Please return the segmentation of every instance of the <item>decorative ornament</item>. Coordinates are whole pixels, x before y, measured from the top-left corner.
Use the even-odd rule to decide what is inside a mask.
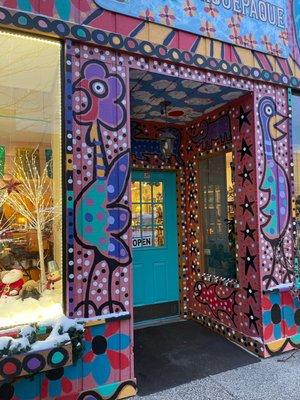
[[[254,214],[252,206],[254,203],[254,201],[250,202],[247,196],[245,196],[244,203],[239,205],[241,206],[240,207],[244,208],[243,209],[243,213],[244,215],[247,210],[253,217],[254,215]]]
[[[245,182],[248,181],[252,184],[253,183],[251,177],[251,175],[250,175],[253,171],[253,169],[249,170],[247,170],[246,166],[244,166],[243,171],[242,173],[238,174],[238,176],[240,176],[243,180],[242,184],[243,186]]]
[[[249,306],[249,311],[247,313],[243,313],[248,317],[248,324],[250,329],[252,326],[253,325],[258,335],[258,333],[259,333],[257,325],[257,321],[259,321],[259,318],[254,315],[253,311],[251,306]]]
[[[172,131],[168,126],[168,116],[167,107],[171,105],[171,102],[167,101],[164,101],[160,103],[161,109],[161,115],[165,115],[165,127],[163,131],[159,137],[161,152],[166,160],[170,159],[170,158],[174,153],[174,142],[176,138],[176,137],[172,132]]]
[[[244,240],[248,237],[252,239],[254,242],[255,240],[254,235],[255,229],[251,229],[248,224],[247,222],[245,228],[245,229],[240,231],[244,234]]]
[[[245,112],[243,107],[241,105],[240,108],[240,113],[238,117],[237,118],[239,121],[239,130],[241,131],[242,128],[245,123],[251,126],[251,124],[248,118],[248,115],[252,112],[250,111],[252,110]]]
[[[23,274],[21,270],[15,269],[10,270],[12,271],[5,271],[1,277],[0,288],[0,296],[2,297],[17,296],[22,289],[23,285],[24,285]]]
[[[19,186],[23,183],[17,180],[13,177],[9,178],[11,179],[2,179],[2,181],[4,184],[4,186],[0,188],[0,190],[6,190],[8,194],[11,194],[13,192],[21,193],[19,191]]]
[[[238,154],[239,152],[241,155],[241,162],[246,155],[247,155],[251,157],[252,157],[252,153],[250,149],[252,146],[252,144],[248,145],[245,139],[242,139],[242,146],[240,150],[238,150]]]
[[[54,290],[55,288],[55,283],[59,282],[61,280],[61,276],[57,263],[54,261],[50,261],[48,264],[48,270],[49,272],[47,276],[47,282],[46,289],[50,290]]]
[[[256,304],[256,300],[255,295],[258,291],[258,290],[252,288],[251,284],[252,283],[248,282],[248,286],[243,288],[246,291],[247,295],[247,299],[251,297],[255,302]]]
[[[249,274],[248,273],[249,268],[252,267],[256,272],[256,269],[254,261],[256,257],[256,255],[251,255],[250,251],[249,250],[247,246],[246,251],[246,255],[244,257],[240,257],[245,261],[245,275]]]

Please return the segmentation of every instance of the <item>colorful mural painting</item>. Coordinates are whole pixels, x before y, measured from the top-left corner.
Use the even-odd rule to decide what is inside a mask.
[[[271,250],[272,257],[268,258],[272,261],[271,268],[268,266],[268,273],[264,275],[263,279],[266,289],[275,284],[290,282],[294,273],[292,265],[293,256],[290,244],[292,242],[291,233],[289,235],[288,230],[291,232],[291,199],[289,182],[290,180],[288,167],[288,163],[281,158],[280,147],[283,143],[284,139],[287,135],[287,125],[285,122],[288,118],[279,112],[279,108],[271,97],[264,97],[258,104],[262,136],[263,156],[263,169],[259,169],[261,180],[260,189],[263,200],[263,204],[260,208],[262,225],[261,230],[265,243],[266,248]],[[277,115],[280,119],[275,124],[271,122],[272,117],[276,119]],[[290,147],[286,138],[284,147]],[[287,110],[283,110],[286,115]],[[267,265],[263,261],[263,266]]]
[[[187,0],[146,2],[131,0],[109,2],[100,0],[84,1],[0,0],[0,33],[4,72],[8,57],[15,57],[9,76],[0,72],[0,94],[8,121],[0,125],[1,171],[0,208],[0,306],[9,309],[8,315],[0,315],[0,398],[6,400],[89,400],[114,400],[136,395],[138,384],[135,379],[133,341],[134,324],[137,313],[150,323],[159,307],[172,305],[181,318],[194,320],[261,357],[267,357],[300,347],[300,303],[295,278],[298,256],[297,222],[298,162],[293,143],[293,114],[291,96],[300,86],[299,9],[297,0],[210,1]],[[150,304],[152,310],[136,306],[133,279],[136,269],[135,254],[154,260],[159,251],[167,251],[170,236],[173,240],[172,260],[177,258],[175,275],[176,301]],[[52,215],[44,224],[33,219],[33,206],[27,207],[30,198],[23,202],[24,189],[39,180],[42,195],[36,215]],[[20,314],[32,303],[39,305],[36,319],[30,320]],[[165,208],[174,210],[172,232],[167,232]],[[141,280],[139,294],[147,293],[147,300],[156,289]],[[19,99],[27,95],[28,101],[12,113],[17,90]],[[164,274],[164,264],[158,261],[156,281]],[[21,40],[40,50],[28,54]],[[172,177],[173,193],[167,186],[166,172]],[[42,150],[37,152],[31,145],[36,139]],[[24,89],[17,74],[22,69],[26,75],[22,78]],[[47,319],[60,316],[59,326]],[[24,174],[12,174],[12,165]],[[158,284],[159,289],[167,291],[167,285]],[[45,140],[52,133],[52,143]],[[132,243],[139,238],[139,248]],[[13,205],[18,204],[16,216]]]
[[[86,173],[76,174],[77,179],[81,177],[86,184],[83,188],[82,184],[74,188],[76,195],[74,203],[75,213],[75,250],[78,254],[79,249],[85,248],[90,250],[90,255],[84,260],[84,265],[89,267],[89,273],[83,281],[84,287],[80,282],[80,293],[76,282],[74,285],[75,293],[79,294],[77,304],[73,298],[74,315],[87,317],[129,310],[129,300],[125,297],[127,290],[122,294],[123,283],[128,280],[128,266],[131,261],[130,249],[122,237],[127,232],[130,222],[130,210],[128,205],[129,152],[125,147],[129,146],[126,132],[127,114],[123,101],[126,95],[124,81],[122,75],[116,76],[109,72],[107,65],[93,57],[92,61],[86,60],[81,67],[79,74],[79,79],[74,82],[73,91],[75,98],[74,111],[74,118],[84,136],[77,139],[77,147],[73,150],[78,154],[80,144],[86,143],[87,160],[93,155],[94,160],[92,165],[87,161],[87,168]],[[118,144],[118,149],[109,150],[104,140],[104,130],[106,134],[106,142],[111,142],[109,132],[115,131],[121,134]],[[92,290],[94,282],[102,275],[103,289]],[[116,292],[115,282],[121,273],[121,295]],[[99,206],[100,196],[102,204],[100,213]],[[82,172],[82,163],[78,170]],[[104,270],[107,278],[104,282]],[[85,102],[81,99],[86,96]]]
[[[111,11],[143,19],[197,34],[218,40],[288,58],[288,46],[283,37],[287,31],[287,1],[277,1],[267,2],[258,0],[244,1],[246,0],[234,1],[217,0],[212,2],[189,0],[174,1],[170,0],[163,3],[159,0],[154,1],[151,5],[146,0],[117,0],[109,4],[104,0],[95,0],[96,4]],[[262,34],[267,31],[268,35]],[[258,36],[259,31],[262,35]]]
[[[62,366],[51,369],[41,374],[35,374],[32,378],[20,380],[13,384],[9,382],[3,384],[0,388],[0,392],[1,398],[8,400],[12,399],[16,400],[31,399],[77,399],[94,398],[89,396],[95,395],[94,399],[116,399],[118,395],[122,392],[129,395],[134,394],[135,383],[124,377],[130,377],[130,370],[131,366],[130,357],[130,346],[131,340],[129,336],[120,332],[120,322],[113,322],[109,324],[90,328],[86,330],[84,338],[84,352],[79,360],[73,365],[66,367]],[[124,378],[124,382],[120,384],[112,384],[119,373],[121,371]],[[83,389],[91,387],[95,390],[85,393]]]
[[[203,157],[217,147],[221,151],[232,146],[234,150],[236,201],[235,219],[239,222],[236,228],[236,235],[239,246],[237,256],[237,281],[226,279],[214,282],[208,274],[203,274],[197,263],[201,250],[194,237],[193,241],[198,248],[195,252],[188,250],[188,264],[191,269],[191,273],[189,277],[189,284],[192,290],[188,300],[189,312],[192,317],[202,315],[214,320],[219,321],[225,325],[247,335],[254,337],[261,334],[262,325],[259,316],[260,305],[258,256],[259,250],[257,245],[258,235],[257,227],[259,222],[254,211],[255,207],[257,186],[253,167],[254,163],[252,149],[254,145],[253,128],[253,101],[251,96],[246,95],[241,99],[235,101],[236,105],[217,110],[215,114],[204,117],[204,122],[209,120],[218,121],[227,117],[230,121],[232,140],[229,136],[226,141],[217,138],[203,148],[200,154]],[[193,174],[194,178],[190,183],[187,192],[193,191],[194,196],[188,207],[191,216],[197,205],[199,196],[197,188],[197,173],[192,162],[190,164],[190,171],[186,174]],[[186,151],[190,156],[192,160],[202,142],[195,141],[194,126],[191,131],[187,127],[189,146],[185,146]],[[198,217],[188,219],[187,230],[195,231],[201,222]],[[198,127],[200,134],[203,122],[199,120]],[[259,352],[262,350],[256,347],[255,351]],[[247,297],[247,303],[241,300]],[[223,131],[218,130],[221,137]],[[239,287],[235,282],[239,282]]]
[[[201,115],[219,107],[226,102],[239,97],[245,93],[241,90],[237,90],[233,92],[231,88],[222,88],[222,91],[217,85],[203,85],[203,82],[193,82],[176,78],[173,76],[164,76],[161,80],[157,79],[157,75],[149,73],[145,74],[143,71],[133,70],[130,75],[131,89],[131,113],[134,118],[165,122],[165,117],[162,113],[161,106],[161,102],[164,100],[169,102],[168,109],[168,122],[179,124],[184,123],[191,122]],[[198,94],[202,95],[199,100]]]

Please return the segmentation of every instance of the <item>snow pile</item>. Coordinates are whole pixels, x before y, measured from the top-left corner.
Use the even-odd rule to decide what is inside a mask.
[[[70,332],[74,331],[83,333],[84,329],[84,326],[75,320],[68,319],[68,318],[64,316],[57,320],[48,338],[43,341],[38,341],[31,346],[31,351],[40,351],[59,346],[67,343],[71,341]]]
[[[0,340],[0,357],[3,356],[8,355],[19,354],[30,350],[31,346],[27,337],[12,338],[10,337],[1,337]]]
[[[0,337],[0,353],[5,352],[6,349],[10,349],[9,348],[11,344],[13,339],[10,337],[2,336],[4,337]]]
[[[48,338],[42,341],[38,341],[34,343],[31,347],[30,352],[37,352],[50,349],[55,347],[59,347],[59,346],[67,343],[70,342],[70,337],[68,333],[65,334],[51,337],[51,333]]]
[[[82,323],[78,320],[73,320],[64,316],[60,318],[56,325],[56,326],[60,326],[63,330],[63,332],[67,332],[71,329],[75,329],[83,332],[84,330],[83,323]],[[53,330],[54,331],[56,328],[53,329]]]
[[[9,352],[12,354],[18,354],[25,351],[29,351],[31,347],[29,341],[27,337],[23,338],[24,337],[19,337],[21,338],[13,339],[12,341],[9,348]]]
[[[56,318],[63,315],[62,302],[61,289],[57,289],[55,290],[45,290],[42,294],[39,300],[32,298],[27,298],[23,302],[21,298],[13,297],[0,298],[0,328],[10,327],[16,325],[29,324],[37,322],[42,322],[51,318]]]
[[[33,326],[28,326],[24,327],[20,330],[18,339],[6,336],[0,337],[0,358],[3,356],[9,356],[26,352],[37,352],[54,348],[71,342],[75,346],[75,350],[79,352],[81,349],[81,342],[84,330],[84,324],[77,321],[69,319],[64,316],[55,321],[55,322],[51,327],[51,331],[48,337],[44,340],[36,341],[37,333],[39,329],[39,325]]]
[[[23,326],[20,331],[20,333],[19,333],[21,337],[34,338],[36,334],[36,330],[33,326],[29,325],[27,326]],[[29,340],[31,343],[30,339]]]

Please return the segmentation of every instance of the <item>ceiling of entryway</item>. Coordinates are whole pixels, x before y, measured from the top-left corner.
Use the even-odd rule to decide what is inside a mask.
[[[187,80],[171,76],[167,76],[138,70],[131,70],[130,75],[131,101],[131,117],[139,119],[166,122],[165,115],[161,115],[161,103],[166,100],[172,104],[167,108],[168,118],[168,122],[177,123],[191,122],[200,116],[217,108],[247,93],[246,91],[209,84]]]

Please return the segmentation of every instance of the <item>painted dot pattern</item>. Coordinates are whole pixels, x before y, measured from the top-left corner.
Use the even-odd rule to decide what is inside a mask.
[[[130,309],[129,288],[129,267],[118,267],[114,272],[114,276],[119,274],[118,285],[114,284],[116,280],[114,277],[111,290],[108,284],[109,269],[105,260],[97,263],[92,274],[90,272],[93,265],[95,255],[93,249],[86,247],[79,241],[75,240],[72,250],[72,261],[73,271],[68,277],[68,283],[71,290],[69,297],[69,304],[70,316],[83,317],[83,308],[76,309],[76,305],[87,297],[97,306],[101,308],[101,314],[106,315],[112,313],[106,305],[111,291],[112,299],[121,306],[114,306],[114,313]],[[71,145],[72,165],[72,195],[74,199],[78,198],[85,188],[92,183],[97,160],[94,154],[94,150],[87,140],[87,128],[77,123],[76,119],[72,119],[73,131]],[[118,56],[113,52],[101,50],[90,46],[83,45],[72,47],[72,82],[79,79],[82,63],[91,60],[105,62],[110,73],[117,74],[125,83],[126,79],[125,57]],[[86,235],[91,237],[98,232],[98,224],[114,227],[115,217],[119,217],[121,222],[127,216],[108,214],[103,210],[102,204],[96,202],[107,192],[111,196],[115,191],[114,185],[97,185],[99,195],[86,198],[85,210],[90,207],[94,210],[99,209],[98,213],[86,211],[82,218]],[[127,122],[115,131],[101,128],[102,141],[108,165],[123,152],[130,147]],[[84,107],[87,98],[82,92],[72,95],[72,108],[77,111]],[[108,242],[108,238],[103,233],[97,237],[99,246],[113,252],[117,243]],[[129,194],[127,189],[122,200],[125,206],[128,202]],[[95,311],[91,306],[88,311],[89,318],[95,316]],[[129,244],[129,237],[124,233],[123,241]],[[122,101],[125,108],[127,103],[127,96]],[[120,164],[120,173],[124,173],[124,166]],[[87,295],[87,288],[89,284],[90,289]]]
[[[235,316],[236,329],[248,335],[257,335],[257,330],[250,322],[254,316],[247,316],[250,304],[255,318],[260,312],[260,296],[255,292],[254,297],[247,297],[248,293],[245,289],[249,283],[256,292],[258,279],[260,275],[260,262],[269,257],[267,244],[259,249],[257,243],[262,240],[259,233],[259,223],[255,215],[250,214],[252,209],[256,210],[261,201],[265,201],[265,197],[260,198],[257,193],[257,182],[260,178],[261,156],[257,151],[260,147],[253,134],[257,131],[256,111],[252,106],[252,101],[245,99],[244,112],[249,112],[250,125],[244,123],[239,129],[240,104],[230,109],[232,124],[232,145],[236,167],[236,181],[238,182],[236,194],[236,204],[243,205],[247,211],[243,213],[242,207],[237,207],[237,228],[238,242],[237,253],[238,263],[237,268],[238,282],[218,280],[221,287],[239,287],[236,297]],[[186,168],[179,167],[178,180],[180,184],[178,208],[179,220],[183,227],[183,233],[180,238],[179,256],[180,260],[181,300],[183,315],[187,316],[193,310],[199,310],[208,317],[212,318],[211,310],[199,306],[195,301],[192,288],[197,281],[202,279],[198,257],[200,249],[195,240],[199,227],[196,201],[190,201],[190,210],[183,205],[188,202],[185,193],[193,194],[196,200],[198,192],[194,171],[197,164],[195,156],[195,148],[192,143],[184,142],[181,157],[186,156]],[[128,67],[168,75],[180,77],[192,81],[208,83],[255,92],[256,99],[259,100],[259,91],[279,93],[284,97],[286,91],[269,85],[255,85],[249,80],[231,77],[213,72],[201,71],[168,63],[130,56],[124,57],[108,51],[96,52],[88,46],[74,48],[72,71],[75,79],[79,76],[80,59],[90,60],[95,58],[108,63],[110,70],[122,74],[126,77]],[[89,184],[93,170],[93,157],[92,150],[85,141],[85,131],[78,127],[76,142],[72,143],[73,154],[73,174],[78,174],[77,182],[73,179],[75,197],[79,194],[83,186]],[[77,284],[71,300],[76,303],[85,296],[86,277],[94,256],[93,251],[82,247],[76,242],[74,252],[74,273],[69,279]],[[103,140],[109,162],[125,148],[130,146],[125,127],[116,133],[103,130]],[[118,268],[113,275],[113,295],[130,311],[130,299],[128,287],[128,269]],[[107,271],[99,262],[96,269],[92,290],[90,296],[100,305],[106,303],[108,294]],[[175,164],[167,165],[154,156],[151,160],[158,168],[167,169],[177,168]],[[280,145],[280,159],[286,163],[289,156],[284,149],[290,145],[284,141]],[[220,322],[228,326],[227,314],[221,310],[219,314]],[[134,167],[150,168],[147,164],[133,158]],[[83,148],[77,156],[76,145]],[[109,313],[108,308],[103,307],[103,314]],[[286,237],[284,242],[287,247],[290,239]],[[249,263],[253,261],[253,266],[246,266],[245,261]],[[261,330],[261,321],[257,321],[258,329]],[[129,195],[127,191],[124,198],[128,202]],[[208,151],[219,151],[215,146]],[[125,233],[124,240],[128,241],[129,236]],[[101,219],[103,216],[100,211],[97,218]],[[112,192],[113,188],[109,187],[107,192]],[[73,315],[81,316],[80,311]],[[184,150],[190,154],[187,158]],[[193,180],[187,183],[189,176]],[[80,108],[80,99],[77,99],[78,104]],[[211,280],[207,275],[204,279]],[[245,167],[248,172],[243,173]],[[117,306],[115,312],[119,311]]]
[[[275,100],[277,111],[284,116],[288,116],[289,112],[288,107],[288,99],[286,90],[279,88],[275,88],[269,85],[255,84],[256,106],[256,111],[255,115],[256,119],[258,139],[257,154],[257,159],[258,181],[262,182],[264,171],[264,156],[263,147],[262,128],[259,123],[258,110],[258,102],[264,97],[271,97]],[[275,255],[271,243],[266,240],[261,233],[259,238],[261,247],[262,284],[265,288],[268,281],[265,277],[271,274],[274,279],[269,286],[271,287],[281,283],[289,283],[292,279],[292,275],[288,274],[284,264],[280,258]],[[279,140],[273,142],[275,158],[276,162],[285,170],[291,182],[291,164],[290,159],[291,157],[289,129],[289,123],[287,119],[285,124],[281,126],[287,133]],[[292,224],[292,216],[290,211],[290,221],[283,239],[283,247],[289,268],[293,263],[294,242]],[[278,210],[278,218],[285,213],[290,206],[287,202],[286,194],[284,190],[283,182],[279,180],[279,192],[276,201],[280,203]],[[259,205],[261,209],[270,201],[274,200],[273,198],[269,199],[267,193],[260,191],[259,196]],[[260,224],[266,224],[266,216],[261,212],[259,218]],[[277,260],[275,266],[274,271],[272,271],[272,267],[274,256]],[[275,215],[276,209],[270,210],[271,215]]]

